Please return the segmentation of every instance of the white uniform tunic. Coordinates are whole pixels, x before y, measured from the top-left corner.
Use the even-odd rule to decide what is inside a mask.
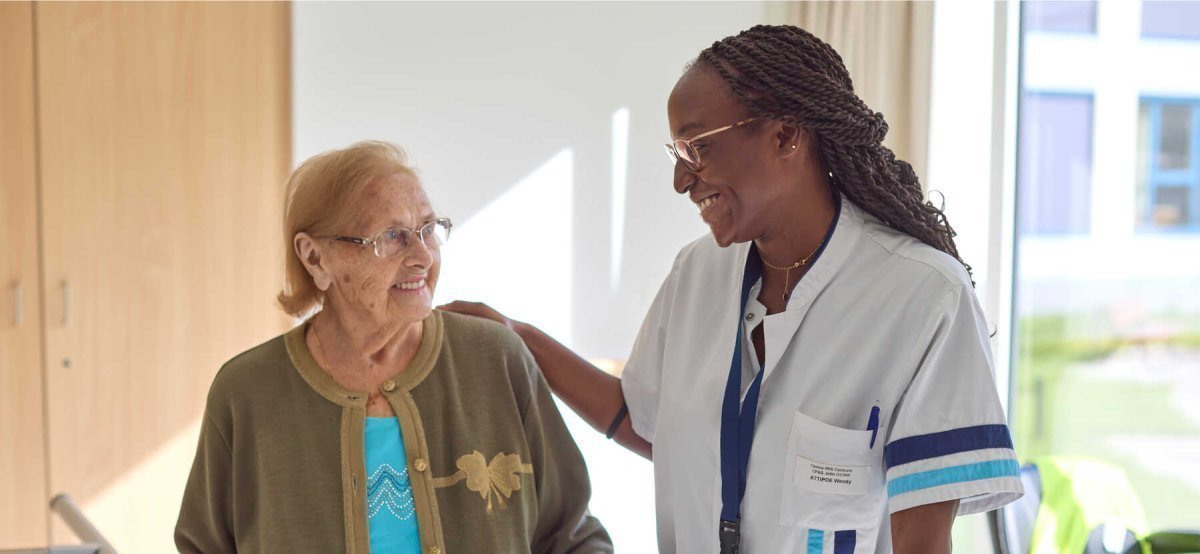
[[[820,256],[795,288],[784,312],[768,316],[753,290],[745,312],[739,314],[741,281],[750,243],[720,248],[707,236],[682,249],[647,315],[621,380],[634,431],[653,443],[660,552],[699,553],[718,552],[718,522],[721,509],[720,432],[722,400],[739,323],[744,326],[744,387],[759,368],[750,339],[752,328],[765,324],[765,370],[741,516],[742,553],[862,554],[891,552],[889,513],[921,505],[960,498],[959,515],[991,510],[1022,495],[1018,466],[995,385],[986,323],[964,267],[950,256],[890,228],[843,198],[834,233]],[[868,422],[873,407],[879,407],[879,426],[873,447]]]

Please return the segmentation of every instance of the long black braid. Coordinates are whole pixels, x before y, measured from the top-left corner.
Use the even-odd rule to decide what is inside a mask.
[[[753,114],[800,126],[815,137],[827,167],[832,173],[831,186],[884,223],[954,257],[971,273],[971,268],[959,257],[954,240],[955,233],[942,210],[925,200],[920,183],[910,164],[896,158],[893,152],[881,144],[889,128],[882,114],[872,111],[853,91],[852,81],[839,54],[826,43],[799,27],[759,25],[715,43],[700,54],[699,61],[716,70]]]

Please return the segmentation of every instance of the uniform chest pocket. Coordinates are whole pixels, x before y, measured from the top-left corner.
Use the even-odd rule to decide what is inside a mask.
[[[886,511],[886,502],[882,467],[882,445],[879,441],[871,448],[871,431],[845,429],[824,423],[797,411],[790,432],[782,483],[781,524],[826,531],[857,530],[862,548],[862,538],[875,536]]]

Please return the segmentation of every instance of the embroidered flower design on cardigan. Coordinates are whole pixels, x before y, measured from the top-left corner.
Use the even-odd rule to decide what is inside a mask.
[[[498,453],[489,462],[481,452],[475,451],[457,458],[456,465],[458,470],[454,475],[434,479],[434,488],[442,488],[452,486],[465,480],[468,489],[479,494],[487,503],[487,512],[492,512],[494,501],[501,508],[505,508],[505,500],[521,488],[521,474],[533,474],[533,468],[531,464],[522,463],[520,457],[515,454]]]

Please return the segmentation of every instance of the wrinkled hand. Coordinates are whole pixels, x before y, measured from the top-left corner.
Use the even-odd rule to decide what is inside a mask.
[[[515,322],[501,313],[484,303],[479,302],[459,301],[455,301],[439,306],[438,309],[451,312],[483,318],[498,322],[510,329],[515,331]]]

